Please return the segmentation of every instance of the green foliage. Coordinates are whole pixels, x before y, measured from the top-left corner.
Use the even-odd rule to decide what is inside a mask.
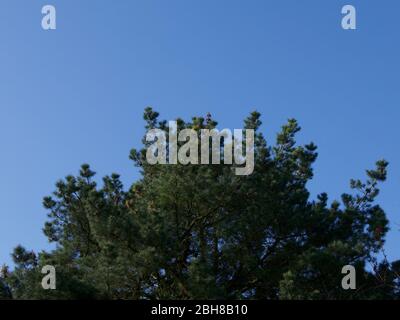
[[[385,299],[398,297],[399,264],[377,263],[376,256],[382,249],[389,225],[384,212],[375,202],[379,189],[379,182],[386,180],[387,161],[378,161],[375,170],[367,170],[367,181],[351,180],[352,194],[343,194],[341,202],[333,201],[329,206],[327,194],[321,193],[316,200],[311,200],[306,184],[313,176],[313,164],[317,158],[316,146],[312,143],[302,146],[296,144],[295,135],[301,130],[295,120],[290,119],[277,136],[276,144],[269,146],[259,130],[261,125],[260,114],[254,111],[244,122],[244,128],[255,129],[255,170],[251,176],[236,176],[231,165],[148,165],[145,158],[145,149],[131,151],[130,157],[141,170],[142,178],[125,191],[117,173],[105,177],[100,187],[89,165],[83,165],[78,176],[68,176],[56,183],[56,189],[52,196],[44,198],[44,206],[48,211],[48,219],[43,230],[49,241],[56,244],[56,250],[35,254],[19,246],[14,251],[15,269],[0,278],[0,297],[36,299],[201,299],[229,298],[242,299]],[[348,264],[356,266],[358,291],[346,291],[341,288],[341,268]],[[57,290],[46,291],[41,288],[41,267],[48,264],[55,265],[57,272]],[[217,123],[208,114],[207,119],[196,117],[190,122],[178,121],[178,128],[192,128],[197,130],[216,127]],[[144,116],[147,129],[159,128],[168,131],[167,122],[158,120],[158,113],[147,107]],[[367,263],[377,264],[373,272],[367,271]]]

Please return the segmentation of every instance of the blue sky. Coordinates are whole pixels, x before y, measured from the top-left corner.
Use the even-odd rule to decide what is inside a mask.
[[[389,180],[383,185],[379,200],[391,221],[392,230],[388,236],[387,251],[391,260],[400,258],[398,243],[400,239],[400,161],[399,142],[400,94],[399,85],[400,65],[399,20],[400,2],[393,0],[349,1],[293,0],[201,0],[99,0],[95,1],[61,0],[2,0],[0,4],[0,141],[0,262],[10,263],[10,253],[18,243],[35,250],[48,248],[48,243],[41,231],[47,212],[41,207],[42,198],[52,192],[56,181],[68,174],[75,174],[82,163],[90,163],[100,176],[114,172],[120,173],[127,186],[139,176],[128,157],[130,148],[139,147],[143,132],[142,109],[151,104],[166,120],[210,113],[220,122],[220,128],[240,128],[244,117],[255,108],[262,113],[263,130],[271,143],[280,127],[290,116],[298,119],[303,129],[299,137],[300,142],[314,141],[319,147],[320,156],[315,166],[315,178],[310,184],[311,193],[329,192],[330,200],[338,199],[341,193],[349,191],[349,178],[363,178],[365,169],[373,167],[376,160],[384,158],[390,162]],[[57,31],[41,30],[41,7],[46,4],[56,5],[57,13]],[[341,7],[352,3],[357,9],[357,31],[341,30]]]

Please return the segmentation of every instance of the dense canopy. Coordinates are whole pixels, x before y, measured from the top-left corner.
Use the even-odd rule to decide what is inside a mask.
[[[329,201],[326,193],[320,193],[315,200],[311,199],[306,183],[313,177],[313,163],[317,160],[316,146],[312,143],[302,146],[296,144],[295,137],[300,128],[296,120],[290,119],[277,136],[275,144],[269,145],[260,131],[260,113],[254,112],[244,121],[244,129],[255,129],[255,166],[253,174],[246,176],[235,176],[232,165],[149,165],[146,161],[146,140],[142,150],[132,150],[130,157],[141,170],[141,178],[125,190],[117,173],[106,176],[100,184],[89,165],[82,165],[78,176],[69,176],[57,182],[54,193],[42,201],[49,215],[43,230],[49,241],[56,244],[56,249],[50,252],[33,253],[19,245],[13,252],[14,270],[3,267],[0,277],[0,298],[29,299],[213,299],[217,298],[252,299],[390,299],[399,297],[399,278],[400,264],[377,258],[382,255],[388,223],[385,213],[376,202],[380,183],[386,179],[388,162],[382,160],[377,162],[375,169],[367,171],[366,181],[351,180],[351,193],[344,193],[339,201]],[[43,290],[41,268],[45,265],[54,265],[57,272],[57,290]],[[189,123],[178,119],[179,129],[192,128],[198,131],[203,128],[215,128],[218,124],[211,118],[194,117]],[[344,290],[341,285],[343,275],[341,271],[344,265],[353,265],[357,272],[357,290]],[[158,121],[158,113],[147,107],[144,114],[146,129],[159,128],[167,131],[167,121]]]

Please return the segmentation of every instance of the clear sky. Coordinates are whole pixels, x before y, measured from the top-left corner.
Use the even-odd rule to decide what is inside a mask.
[[[68,174],[76,174],[81,163],[89,163],[101,176],[114,172],[120,173],[127,186],[139,176],[128,157],[131,147],[139,147],[143,132],[142,110],[149,104],[160,112],[163,119],[170,120],[180,116],[188,119],[193,115],[205,115],[209,110],[220,123],[220,128],[240,128],[244,117],[254,108],[262,113],[263,129],[271,143],[282,124],[290,117],[298,119],[303,129],[299,137],[300,142],[314,141],[319,147],[320,156],[315,166],[315,178],[310,184],[311,193],[329,192],[330,200],[338,199],[342,192],[349,192],[349,178],[365,178],[364,170],[372,167],[377,159],[386,158],[390,163],[389,176],[378,199],[390,218],[392,230],[388,237],[387,250],[391,259],[400,259],[399,241],[400,237],[400,154],[399,150],[400,62],[399,18],[400,4],[398,0],[345,1],[333,0],[117,0],[1,0],[0,8],[0,262],[10,263],[10,253],[18,243],[35,250],[48,248],[48,243],[41,231],[47,212],[41,207],[42,198],[52,192],[56,181]],[[50,3],[57,8],[57,31],[44,31],[41,27],[41,7]],[[344,31],[341,27],[341,7],[350,3],[357,8],[357,31]]]

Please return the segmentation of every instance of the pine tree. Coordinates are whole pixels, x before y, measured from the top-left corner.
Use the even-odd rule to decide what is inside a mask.
[[[16,248],[13,255],[16,266],[14,270],[0,280],[0,295],[9,292],[14,298],[63,299],[95,298],[114,299],[213,299],[217,298],[252,299],[383,299],[399,297],[399,264],[377,264],[376,255],[382,250],[388,227],[388,221],[384,212],[376,202],[379,191],[379,183],[386,179],[388,162],[382,160],[376,163],[376,169],[367,171],[367,181],[351,180],[352,193],[344,193],[340,201],[329,202],[327,193],[321,193],[316,200],[311,200],[307,184],[313,176],[313,165],[317,158],[317,147],[312,143],[302,146],[296,144],[295,136],[301,129],[295,119],[290,119],[277,136],[275,145],[269,145],[260,131],[261,115],[254,111],[244,122],[244,129],[255,129],[255,171],[250,176],[235,176],[234,165],[149,165],[145,158],[147,142],[143,139],[144,149],[131,151],[130,157],[141,170],[142,177],[125,190],[117,174],[106,176],[100,186],[89,165],[83,165],[78,176],[69,176],[57,182],[54,194],[44,199],[44,207],[50,212],[43,231],[50,241],[56,244],[56,250],[36,254],[21,247]],[[42,265],[55,265],[57,272],[57,290],[45,291],[40,286]],[[178,119],[178,129],[189,128],[196,130],[216,128],[217,123],[209,114],[206,118],[196,117],[189,122]],[[346,291],[341,288],[342,267],[349,264],[356,267],[358,291]],[[167,122],[158,120],[159,114],[148,107],[143,114],[147,129],[158,128],[168,132]],[[376,262],[378,267],[368,272],[367,264]],[[385,284],[380,280],[385,274]]]

